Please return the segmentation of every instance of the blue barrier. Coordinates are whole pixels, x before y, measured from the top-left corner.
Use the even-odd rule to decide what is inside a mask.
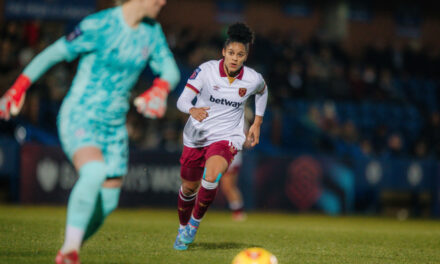
[[[349,160],[323,155],[310,154],[283,155],[277,154],[265,155],[255,151],[246,151],[243,156],[243,163],[239,178],[239,183],[247,209],[263,209],[297,211],[319,210],[327,214],[336,215],[345,213],[364,212],[378,213],[380,208],[380,194],[385,191],[401,191],[413,194],[431,193],[431,211],[433,216],[440,216],[440,177],[439,163],[435,160],[423,160],[372,158],[357,158],[353,157]],[[128,175],[124,179],[121,206],[175,206],[176,195],[180,185],[179,153],[170,153],[154,151],[130,152],[130,163]],[[77,176],[72,166],[67,160],[60,148],[26,143],[21,149],[21,201],[25,203],[66,203],[69,192],[76,180]],[[19,146],[11,140],[0,140],[0,149],[8,155],[3,155],[5,160],[0,167],[0,174],[17,179],[18,163]]]
[[[20,163],[20,147],[18,143],[13,139],[0,137],[0,176],[8,179],[10,187],[11,201],[18,201],[19,193],[19,185]]]
[[[250,182],[253,178],[253,184],[242,185],[246,204],[253,209],[276,209],[300,211],[317,209],[329,214],[351,213],[352,211],[378,213],[380,209],[380,194],[386,191],[405,192],[413,194],[430,193],[432,202],[431,215],[440,217],[440,180],[439,165],[436,160],[423,160],[376,158],[358,158],[352,157],[349,161],[323,155],[267,155],[255,154],[244,156],[243,170],[240,176],[242,182]]]

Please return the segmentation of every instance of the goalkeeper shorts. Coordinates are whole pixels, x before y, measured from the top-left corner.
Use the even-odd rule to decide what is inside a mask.
[[[67,114],[64,110],[58,117],[58,131],[63,149],[67,156],[72,161],[75,152],[81,148],[93,146],[99,148],[102,152],[107,171],[106,172],[107,177],[116,177],[123,176],[127,173],[128,159],[128,135],[125,124],[119,125],[109,125],[102,122],[88,119],[85,113],[69,111]]]

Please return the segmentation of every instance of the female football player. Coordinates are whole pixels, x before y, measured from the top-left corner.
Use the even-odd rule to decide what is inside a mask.
[[[185,88],[178,100],[177,107],[181,111],[190,115],[183,132],[184,148],[180,159],[182,184],[178,195],[178,212],[180,225],[174,247],[178,250],[186,250],[189,244],[193,242],[200,223],[208,208],[215,198],[220,178],[227,170],[236,153],[242,149],[243,144],[247,141],[252,147],[259,143],[260,128],[267,102],[268,92],[262,76],[254,70],[243,65],[247,58],[253,37],[251,30],[244,23],[237,23],[230,26],[228,30],[228,37],[222,50],[223,59],[209,61],[199,66],[189,78]],[[244,132],[244,107],[247,99],[255,94],[256,113],[253,123],[249,129],[247,140]],[[193,106],[192,101],[197,96],[197,102]]]
[[[178,82],[180,77],[176,63],[169,49],[160,25],[154,20],[167,0],[125,0],[120,2],[116,7],[104,10],[86,17],[69,35],[61,38],[33,59],[0,101],[0,118],[9,119],[10,115],[17,115],[23,103],[27,89],[53,65],[63,60],[70,61],[80,58],[76,75],[69,92],[64,100],[58,116],[58,129],[63,149],[74,165],[79,174],[79,178],[71,192],[68,203],[65,241],[56,257],[56,263],[79,263],[79,251],[82,243],[98,229],[106,217],[117,207],[122,181],[121,177],[127,172],[128,142],[125,124],[126,114],[129,108],[130,91],[147,63],[159,77],[155,79],[151,88],[135,99],[134,103],[140,113],[149,118],[160,118],[165,114],[167,94]]]

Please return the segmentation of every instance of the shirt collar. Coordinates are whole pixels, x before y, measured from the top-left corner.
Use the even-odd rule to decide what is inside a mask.
[[[224,69],[224,59],[221,59],[219,65],[219,72],[221,77],[228,77],[228,76]],[[241,80],[242,80],[242,78],[244,74],[244,66],[242,66],[239,73],[235,78]]]

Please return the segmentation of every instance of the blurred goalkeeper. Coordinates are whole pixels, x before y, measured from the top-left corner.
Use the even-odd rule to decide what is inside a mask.
[[[130,92],[147,63],[158,77],[154,81],[152,87],[135,99],[134,104],[139,112],[149,118],[160,118],[165,114],[167,95],[179,81],[180,75],[175,61],[169,49],[160,24],[154,20],[162,8],[166,4],[166,0],[121,0],[116,7],[104,10],[86,17],[71,33],[55,42],[33,59],[13,85],[0,100],[0,119],[7,119],[18,114],[23,104],[27,89],[55,64],[64,60],[69,61],[80,58],[78,68],[70,90],[62,104],[58,117],[57,125],[63,149],[79,173],[79,178],[70,194],[67,210],[67,221],[64,244],[55,259],[55,263],[79,263],[79,251],[82,244],[95,233],[108,215],[117,207],[123,175],[127,174],[128,146],[128,138],[125,124],[129,103]]]

